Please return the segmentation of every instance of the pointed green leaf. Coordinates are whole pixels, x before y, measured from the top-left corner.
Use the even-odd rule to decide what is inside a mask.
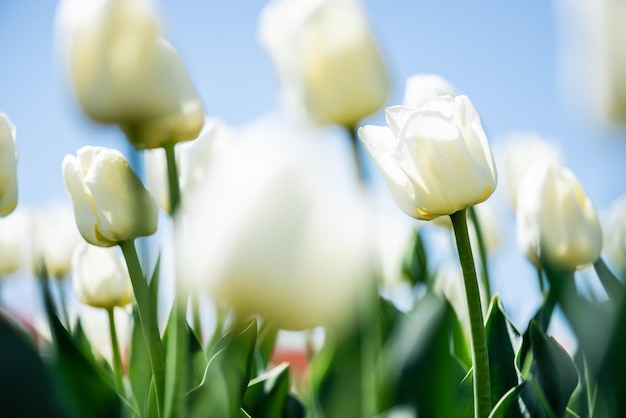
[[[152,300],[152,306],[159,307],[158,299],[158,295],[160,279],[160,269],[161,255],[159,254],[152,274],[150,278],[149,285],[150,292]],[[154,314],[156,314],[158,318],[158,312]]]
[[[563,416],[566,407],[574,390],[578,383],[578,374],[574,364],[571,358],[555,339],[544,334],[535,321],[531,321],[530,328],[530,333],[533,355],[535,359],[536,367],[535,371],[539,384],[543,390],[550,405],[556,416]]]
[[[208,360],[203,348],[194,330],[187,323],[187,332],[189,337],[188,350],[189,348],[190,371],[190,383],[191,387],[195,387],[199,385],[203,379],[205,370],[208,363]]]
[[[461,390],[461,382],[466,374],[450,351],[450,342],[452,331],[452,308],[445,300],[428,291],[417,303],[413,311],[409,313],[390,338],[383,360],[383,370],[387,373],[384,386],[387,390],[387,404],[382,404],[383,409],[394,405],[403,404],[413,406],[419,416],[435,416],[446,417],[461,416],[467,405],[472,400],[466,398]]]
[[[129,365],[128,368],[128,374],[134,399],[140,411],[147,411],[148,396],[152,378],[152,373],[150,361],[147,352],[147,348],[145,344],[145,340],[140,325],[137,307],[133,308],[133,324],[131,340]],[[153,406],[156,408],[156,404]]]
[[[65,328],[57,318],[47,284],[44,282],[44,305],[49,318],[51,332],[54,343],[54,369],[60,388],[59,392],[65,396],[68,405],[72,407],[71,415],[79,417],[89,416],[94,418],[101,417],[120,417],[122,411],[120,399],[114,388],[113,382],[105,374],[102,369],[85,357]]]
[[[258,337],[257,348],[255,351],[255,356],[256,360],[255,362],[256,370],[265,371],[267,368],[274,350],[276,340],[278,333],[278,328],[272,320],[264,319],[261,324]]]
[[[402,265],[402,274],[412,285],[416,285],[418,283],[428,283],[429,279],[428,263],[428,259],[423,241],[422,233],[420,230],[415,231],[412,252],[407,253]]]
[[[284,413],[290,386],[289,368],[288,364],[284,363],[250,381],[244,397],[243,404],[244,409],[252,416],[280,417],[285,415]]]
[[[399,323],[401,319],[404,315],[391,301],[386,299],[382,297],[379,297],[379,303],[381,320],[382,336],[382,342],[384,343],[395,327]]]
[[[485,329],[488,348],[492,404],[495,404],[507,392],[518,385],[518,377],[517,370],[515,366],[515,354],[517,349],[521,343],[521,337],[504,312],[502,305],[496,294],[493,298],[488,311]]]

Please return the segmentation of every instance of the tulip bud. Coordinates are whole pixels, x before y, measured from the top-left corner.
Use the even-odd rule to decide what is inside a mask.
[[[348,164],[332,164],[327,153],[319,152],[325,141],[303,139],[307,132],[265,127],[257,124],[241,133],[242,137],[211,163],[205,180],[192,198],[185,200],[185,206],[177,218],[176,239],[178,277],[191,288],[203,285],[211,290],[215,297],[226,300],[241,313],[259,313],[276,321],[277,326],[286,329],[301,329],[324,325],[340,326],[353,318],[358,290],[369,285],[373,245],[369,230],[369,217],[359,189],[351,182],[340,180],[349,178]]]
[[[68,154],[63,160],[63,174],[67,191],[73,207],[76,223],[81,234],[86,241],[94,245],[105,247],[113,246],[121,242],[153,234],[157,229],[158,208],[156,203],[121,153],[117,151],[100,147],[87,146],[78,150],[77,157]]]
[[[17,205],[18,190],[17,185],[17,167],[18,157],[15,136],[15,127],[4,113],[0,113],[0,216],[5,216],[12,212]]]
[[[112,308],[116,306],[124,307],[135,300],[128,270],[117,248],[100,248],[83,242],[75,250],[72,260],[72,276],[74,288],[79,301],[91,306],[101,308]]]
[[[262,13],[260,25],[260,37],[273,59],[283,86],[283,93],[288,106],[297,114],[321,124],[338,124],[350,127],[355,126],[358,121],[376,111],[384,104],[389,92],[388,76],[380,53],[369,29],[365,14],[356,0],[275,0],[268,5]]]
[[[30,226],[28,212],[19,209],[9,216],[0,219],[0,279],[7,275],[14,273],[20,270],[25,271],[29,270],[30,243],[29,236]]]
[[[520,181],[533,165],[540,165],[550,163],[561,165],[563,161],[560,149],[554,144],[549,142],[537,135],[525,133],[510,133],[505,139],[505,146],[502,156],[502,163],[504,186],[505,192],[511,208],[515,209],[517,206],[517,200]]]
[[[75,223],[71,209],[67,206],[54,203],[35,213],[33,224],[33,260],[35,273],[38,274],[44,265],[47,274],[58,279],[64,278],[70,271],[73,252],[81,240],[81,237]]]
[[[427,102],[436,97],[448,95],[453,96],[457,95],[456,90],[452,84],[441,76],[434,74],[423,74],[419,73],[412,76],[407,79],[406,84],[404,98],[403,102],[405,106],[417,109]]]
[[[403,106],[395,106],[385,109],[389,127],[367,126],[358,129],[359,138],[381,171],[398,206],[407,214],[417,219],[430,220],[443,215],[449,215],[486,200],[494,191],[497,181],[496,169],[491,150],[477,113],[469,99],[464,96],[441,96],[430,101],[417,110]]]
[[[529,260],[537,266],[547,266],[553,269],[566,271],[595,262],[599,258],[602,248],[602,230],[593,205],[575,176],[568,169],[550,163],[534,166],[522,179],[519,190],[517,214],[517,226],[518,244]]]
[[[98,122],[119,124],[135,147],[141,149],[161,147],[167,143],[186,141],[197,137],[202,127],[204,111],[196,91],[178,55],[171,45],[161,37],[156,15],[149,0],[104,0],[89,2],[78,0],[64,0],[60,6],[59,25],[69,78],[79,104],[87,115]]]

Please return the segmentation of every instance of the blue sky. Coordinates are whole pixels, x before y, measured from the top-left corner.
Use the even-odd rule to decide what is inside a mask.
[[[562,147],[567,165],[574,171],[598,208],[605,208],[626,189],[620,169],[626,155],[626,132],[622,129],[599,127],[564,100],[558,70],[559,48],[556,16],[552,2],[543,0],[513,1],[396,1],[366,0],[364,4],[392,77],[393,89],[388,105],[402,102],[405,79],[414,73],[431,72],[444,76],[473,101],[479,112],[488,136],[495,147],[511,131],[534,132],[552,139]],[[16,124],[19,154],[20,205],[41,204],[54,197],[66,198],[60,169],[63,156],[87,144],[101,144],[125,150],[127,146],[117,128],[94,125],[78,111],[60,72],[54,49],[54,19],[56,1],[0,0],[0,109]],[[159,5],[167,36],[180,53],[202,97],[207,113],[234,125],[240,125],[277,108],[277,82],[268,57],[257,40],[258,14],[266,2],[257,0],[241,1],[160,0]],[[520,266],[532,275],[532,270],[514,249],[514,236],[509,236],[502,253],[506,266]],[[368,122],[382,123],[382,113],[370,117]]]

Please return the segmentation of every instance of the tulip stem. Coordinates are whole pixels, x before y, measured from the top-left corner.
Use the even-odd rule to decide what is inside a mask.
[[[162,416],[164,395],[165,377],[165,359],[157,322],[156,312],[156,308],[153,304],[149,286],[143,274],[136,250],[133,240],[120,242],[120,246],[127,264],[138,309],[140,323],[145,342],[148,349],[148,354],[155,384],[157,405],[159,416]]]
[[[348,126],[346,127],[349,133],[354,161],[356,171],[359,183],[364,186],[365,182],[365,178],[364,161],[361,155],[359,147],[358,130],[356,126]]]
[[[181,199],[181,194],[178,176],[178,172],[175,155],[175,143],[171,143],[166,145],[163,147],[166,155],[167,167],[167,174],[169,187],[170,215],[173,217],[179,207]]]
[[[458,252],[463,274],[470,322],[470,331],[472,351],[474,398],[474,410],[476,418],[487,418],[491,409],[489,361],[484,324],[477,278],[469,237],[465,209],[450,215],[453,226]]]
[[[489,272],[488,270],[487,253],[486,245],[484,240],[484,236],[482,232],[482,228],[477,215],[475,207],[470,207],[468,210],[469,216],[471,221],[474,226],[474,230],[478,246],[479,253],[481,264],[481,277],[483,281],[488,299],[490,299],[492,294],[491,290]],[[488,304],[488,301],[485,302]]]
[[[119,348],[118,340],[115,323],[114,314],[114,308],[108,308],[107,311],[109,323],[109,328],[111,341],[112,351],[112,358],[117,388],[120,395],[125,396],[125,391],[123,381],[123,375],[121,358]]]

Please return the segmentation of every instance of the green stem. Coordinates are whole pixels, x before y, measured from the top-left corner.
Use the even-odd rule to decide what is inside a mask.
[[[472,352],[474,396],[474,409],[476,418],[487,418],[491,409],[489,360],[479,290],[467,226],[466,215],[466,210],[464,209],[450,215],[454,229],[457,247],[463,274],[469,315]]]
[[[192,312],[192,317],[194,329],[196,335],[200,341],[203,341],[203,336],[201,318],[200,298],[198,293],[190,293],[190,301]]]
[[[618,307],[626,289],[624,285],[610,270],[602,258],[599,258],[593,265],[596,272],[610,300],[612,300]]]
[[[181,193],[178,178],[178,173],[175,155],[175,143],[171,143],[166,145],[163,147],[165,151],[167,164],[167,174],[169,187],[170,215],[173,217],[179,207],[181,199]]]
[[[108,316],[109,324],[109,329],[111,341],[112,351],[112,358],[114,369],[116,384],[119,392],[121,396],[125,397],[125,391],[123,381],[123,377],[122,365],[116,329],[114,315],[114,307],[106,309]]]
[[[346,126],[350,136],[350,140],[351,144],[355,167],[357,174],[360,185],[365,185],[365,177],[364,162],[360,152],[359,145],[358,133],[356,125],[354,126]]]
[[[541,293],[543,294],[545,290],[545,287],[543,277],[543,273],[541,267],[536,267],[536,270],[539,287]]]
[[[155,384],[158,413],[162,417],[164,395],[165,379],[165,359],[157,322],[156,309],[153,305],[149,287],[147,282],[143,274],[134,243],[132,240],[124,241],[119,244],[124,255],[129,272],[137,304],[140,323],[145,342],[148,349],[148,354]]]
[[[60,299],[61,309],[63,316],[64,321],[66,325],[66,329],[71,333],[71,326],[68,308],[67,307],[67,297],[65,289],[63,285],[63,280],[59,279],[56,281]]]
[[[482,232],[482,228],[477,215],[476,211],[474,207],[470,207],[468,210],[469,216],[471,221],[474,226],[474,230],[478,246],[480,259],[481,263],[481,276],[486,292],[488,299],[485,304],[488,304],[492,294],[491,291],[490,280],[488,268],[488,262],[486,245],[484,240],[484,236]]]

